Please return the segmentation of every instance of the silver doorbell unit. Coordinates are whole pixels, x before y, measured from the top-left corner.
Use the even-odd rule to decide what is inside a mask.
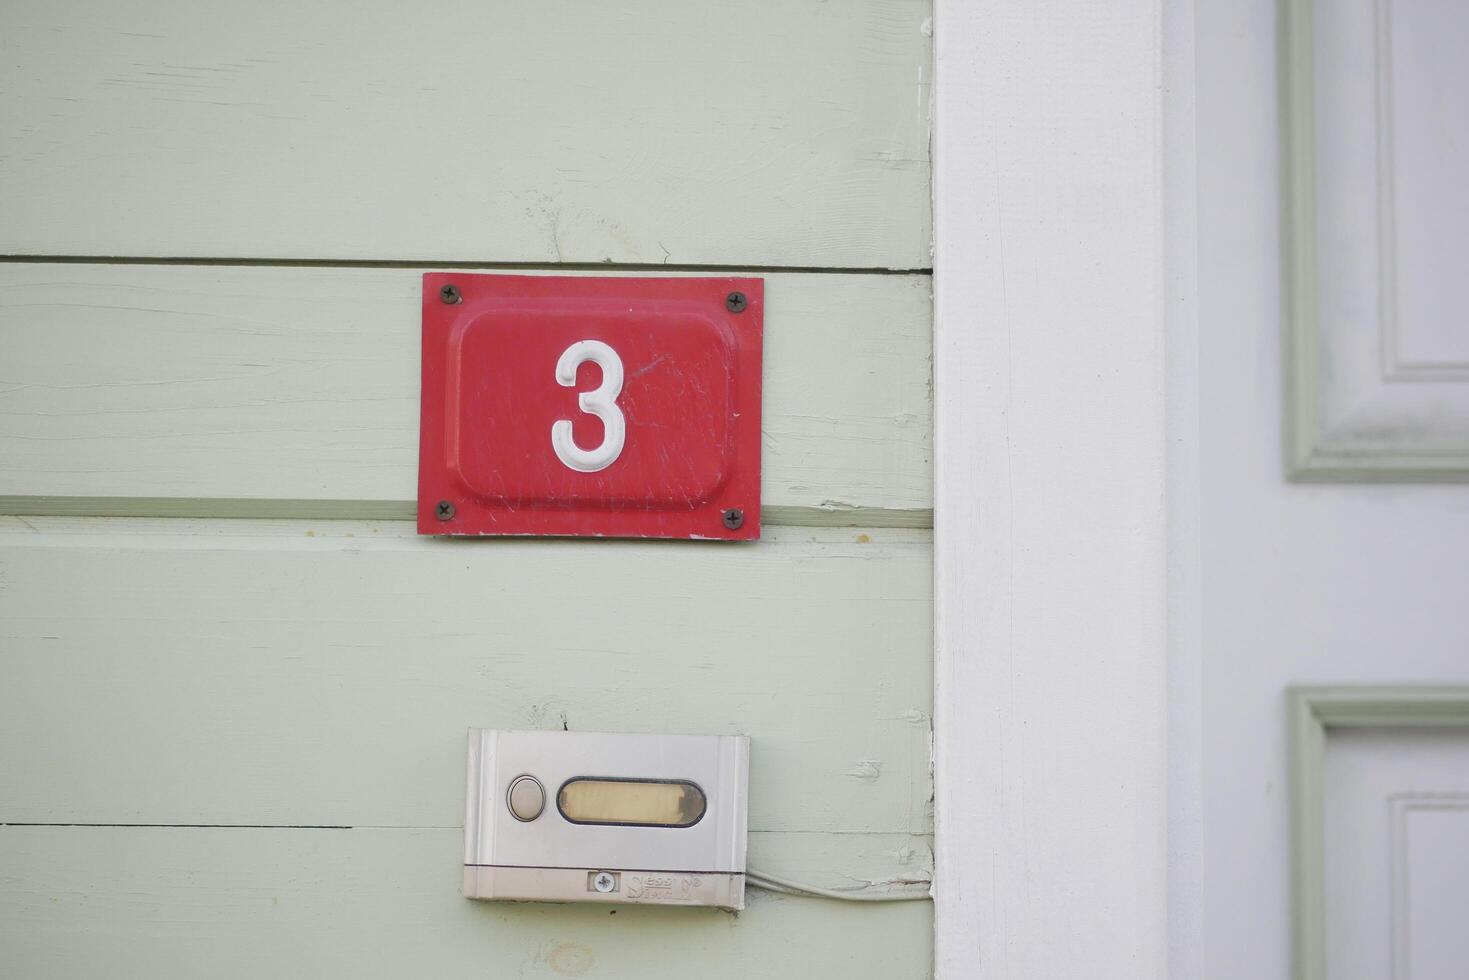
[[[464,892],[467,898],[488,900],[656,904],[743,909],[746,862],[749,739],[745,736],[701,736],[472,729],[469,733]]]

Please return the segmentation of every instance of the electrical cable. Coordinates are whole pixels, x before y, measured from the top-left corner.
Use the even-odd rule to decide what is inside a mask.
[[[746,869],[746,880],[748,884],[771,892],[800,896],[825,898],[845,901],[868,902],[925,901],[932,899],[926,883],[922,891],[912,890],[877,892],[835,890],[803,884],[756,871]]]

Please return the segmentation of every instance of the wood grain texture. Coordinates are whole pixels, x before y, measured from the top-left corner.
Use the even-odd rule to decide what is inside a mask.
[[[931,908],[928,903],[854,904],[780,896],[752,889],[745,912],[647,907],[602,907],[470,902],[458,893],[462,840],[459,830],[372,830],[4,827],[0,829],[0,946],[6,975],[51,978],[206,976],[213,978],[366,978],[635,977],[675,980],[707,975],[737,978],[881,977],[887,980],[920,980],[930,975]]]
[[[1165,286],[1162,62],[1164,13],[1176,7],[1161,0],[939,1],[936,11],[936,464],[936,977],[941,980],[1107,977],[1161,980],[1169,975],[1168,793],[1170,644],[1169,594],[1170,497],[1166,349],[1191,337],[1169,308],[1177,297]],[[1191,266],[1192,246],[1175,254]]]
[[[412,516],[417,477],[420,271],[393,269],[0,263],[0,496],[29,498],[0,504],[3,512],[108,513],[192,516],[276,516],[287,501],[289,515],[385,518]],[[767,277],[762,493],[767,507],[798,508],[854,524],[863,510],[926,512],[931,505],[931,286],[926,276],[776,274]],[[95,498],[93,508],[64,498]]]
[[[295,4],[280,0],[249,4],[163,0],[113,7],[76,0],[17,0],[0,10],[0,251],[12,254],[592,262],[919,268],[929,263],[928,0],[762,0],[737,7],[672,0],[453,4],[428,8],[392,2]]]
[[[419,539],[409,524],[26,519],[0,519],[0,798],[0,822],[425,826],[457,826],[462,821],[465,730],[472,727],[727,733],[752,735],[750,827],[769,831],[926,833],[930,830],[931,534],[912,530],[779,529],[755,545]]]

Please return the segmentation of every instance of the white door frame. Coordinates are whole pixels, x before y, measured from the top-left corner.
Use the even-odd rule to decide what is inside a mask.
[[[1170,908],[1170,885],[1186,888],[1197,849],[1192,833],[1197,767],[1191,695],[1197,688],[1196,587],[1192,261],[1192,6],[1185,0],[936,0],[935,15],[936,808],[936,974],[938,978],[1157,977],[1191,975],[1197,915]]]

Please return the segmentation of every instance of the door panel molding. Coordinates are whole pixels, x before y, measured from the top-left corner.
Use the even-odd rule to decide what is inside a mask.
[[[1325,909],[1325,793],[1324,764],[1327,737],[1330,729],[1378,727],[1413,728],[1469,726],[1469,686],[1432,686],[1410,687],[1365,686],[1361,687],[1294,687],[1287,692],[1290,753],[1292,952],[1294,980],[1326,980],[1327,943]]]
[[[1454,163],[1433,163],[1447,137],[1405,157],[1402,142],[1429,138],[1420,112],[1399,112],[1405,99],[1411,106],[1444,103],[1414,96],[1429,70],[1394,55],[1394,33],[1407,34],[1390,0],[1367,0],[1318,8],[1333,20],[1320,26],[1314,0],[1281,0],[1282,282],[1284,295],[1284,442],[1286,471],[1294,481],[1469,481],[1469,363],[1459,340],[1458,307],[1437,292],[1414,289],[1412,283],[1451,274],[1437,267],[1469,245],[1450,218],[1469,205],[1469,198],[1440,202],[1452,214],[1436,218],[1419,187],[1442,185],[1423,177]],[[1423,38],[1454,32],[1419,22],[1410,34],[1415,47],[1441,53]],[[1316,40],[1324,35],[1332,42],[1319,51]]]
[[[1469,813],[1469,795],[1461,793],[1429,793],[1415,792],[1392,796],[1389,802],[1391,829],[1391,869],[1393,890],[1391,904],[1391,941],[1393,960],[1392,980],[1410,980],[1411,972],[1410,952],[1412,945],[1410,923],[1413,866],[1409,828],[1410,822],[1415,814]]]

